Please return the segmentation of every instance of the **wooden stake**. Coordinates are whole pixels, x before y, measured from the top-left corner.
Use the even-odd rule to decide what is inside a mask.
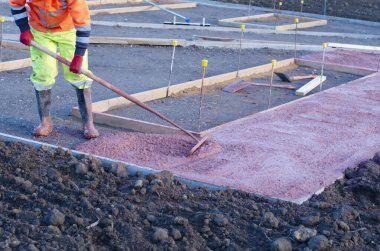
[[[323,50],[322,64],[321,69],[320,84],[320,91],[322,91],[323,77],[324,70],[325,58],[325,52],[327,47],[327,43],[324,43],[322,44]]]
[[[294,48],[295,50],[295,54],[294,58],[297,58],[297,34],[298,28],[299,18],[295,18],[296,29],[295,30],[295,44]]]
[[[238,66],[236,76],[238,79],[239,75],[240,66],[241,58],[242,42],[244,38],[244,35],[245,25],[241,25],[241,30],[240,45],[239,49],[238,62]]]
[[[173,68],[174,61],[175,55],[175,50],[177,45],[177,41],[175,39],[172,44],[173,45],[173,49],[171,63],[169,77],[168,85],[166,95],[167,98],[169,95],[169,89],[171,85],[171,79]]]
[[[249,0],[248,14],[248,16],[251,16],[251,7],[252,3],[251,5],[252,0]]]
[[[202,60],[202,69],[203,67],[202,75],[202,79],[200,93],[199,111],[198,122],[198,130],[200,133],[201,125],[202,112],[203,98],[203,90],[205,74],[208,63],[208,60],[204,60],[206,59]]]
[[[5,18],[3,17],[1,17],[1,33],[0,48],[0,62],[2,62],[3,50],[3,30]]]
[[[277,61],[273,59],[272,62],[271,78],[270,82],[269,91],[268,101],[268,105],[267,109],[269,109],[271,106],[271,101],[272,89],[274,74],[274,70],[277,63]]]

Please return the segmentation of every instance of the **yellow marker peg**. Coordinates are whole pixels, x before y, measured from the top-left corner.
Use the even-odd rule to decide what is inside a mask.
[[[323,49],[326,49],[328,44],[327,43],[323,43],[322,45]]]
[[[4,23],[5,21],[5,17],[3,15],[1,18],[1,22]]]
[[[297,23],[299,23],[299,18],[295,18],[295,23],[299,24]]]
[[[204,59],[203,61],[202,59],[202,67],[205,68],[208,66],[208,60]]]
[[[276,66],[277,62],[277,60],[273,59],[272,61],[272,65],[273,67]]]
[[[174,40],[173,39],[172,44],[175,48],[178,44],[178,41]]]
[[[304,0],[303,0],[300,1],[302,6],[304,4]]]
[[[241,25],[241,30],[244,31],[245,29],[245,25],[243,25],[245,24]]]
[[[278,5],[281,6],[284,4],[281,2],[279,2]]]

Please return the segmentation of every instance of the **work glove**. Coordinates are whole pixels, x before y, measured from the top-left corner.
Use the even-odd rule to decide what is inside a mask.
[[[83,56],[79,55],[74,55],[74,57],[70,65],[70,71],[74,73],[79,74],[80,72],[83,60]]]
[[[32,41],[34,38],[32,32],[28,29],[26,30],[22,32],[21,31],[20,38],[20,42],[25,45],[30,46]]]

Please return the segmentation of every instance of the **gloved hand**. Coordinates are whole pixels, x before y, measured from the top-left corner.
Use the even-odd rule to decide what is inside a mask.
[[[79,55],[74,55],[74,57],[70,65],[70,71],[74,73],[79,74],[80,72],[83,60],[83,56]]]
[[[30,46],[33,39],[34,39],[33,35],[29,29],[26,30],[22,32],[21,31],[20,38],[20,42],[25,45]]]

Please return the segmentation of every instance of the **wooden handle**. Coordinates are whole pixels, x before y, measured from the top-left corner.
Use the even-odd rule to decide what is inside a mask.
[[[191,133],[160,113],[154,110],[139,100],[120,89],[111,84],[103,79],[95,75],[91,72],[87,70],[81,69],[81,74],[82,74],[90,78],[119,95],[134,103],[144,109],[154,114],[163,120],[169,123],[177,128],[189,136],[197,142],[201,141]],[[32,46],[54,58],[65,65],[70,66],[71,62],[68,60],[62,57],[58,54],[51,51],[39,44],[32,40],[31,44]]]

